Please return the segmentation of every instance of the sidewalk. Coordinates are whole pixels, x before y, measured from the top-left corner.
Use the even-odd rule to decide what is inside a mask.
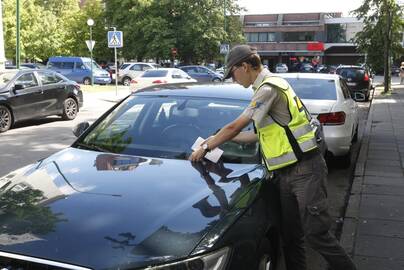
[[[341,241],[344,248],[352,255],[359,270],[393,270],[404,269],[404,141],[404,87],[393,83],[393,91],[391,95],[381,95],[382,89],[377,89],[371,105],[359,155],[356,166],[352,188],[345,217]]]

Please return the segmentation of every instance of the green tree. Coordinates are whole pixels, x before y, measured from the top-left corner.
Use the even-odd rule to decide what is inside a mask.
[[[243,40],[240,22],[232,16],[241,10],[234,0],[226,0],[227,20],[227,32],[224,31],[224,17],[223,8],[224,0],[200,0],[196,1],[178,0],[111,0],[106,2],[106,17],[108,22],[124,32],[124,41],[125,45],[121,55],[128,59],[135,59],[140,60],[144,58],[167,59],[171,58],[170,48],[177,48],[178,53],[177,57],[182,61],[187,63],[194,62],[210,61],[219,57],[219,44],[224,41],[237,43]]]
[[[391,56],[398,55],[403,53],[403,48],[401,44],[402,38],[402,32],[404,29],[404,22],[402,18],[403,14],[402,9],[394,0],[365,0],[361,6],[352,12],[360,19],[363,19],[364,25],[363,31],[359,32],[355,38],[357,44],[360,50],[366,53],[368,57],[368,62],[373,69],[378,70],[384,70],[384,92],[388,92],[391,87]]]

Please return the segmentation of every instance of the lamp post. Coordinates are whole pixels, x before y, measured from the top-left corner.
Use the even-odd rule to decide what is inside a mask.
[[[90,50],[91,66],[91,84],[93,87],[93,57],[92,53],[93,47],[92,49],[93,44],[92,37],[92,27],[94,24],[94,20],[90,18],[87,21],[87,25],[89,26],[90,30],[90,45],[91,43]]]
[[[116,94],[117,96],[118,88],[118,75],[117,58],[117,48],[118,47],[114,46],[114,51],[115,67],[115,84]],[[116,28],[117,27],[112,26],[114,27],[109,27],[114,30],[114,34],[115,36]]]

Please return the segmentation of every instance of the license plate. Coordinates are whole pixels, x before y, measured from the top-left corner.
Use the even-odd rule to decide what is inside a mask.
[[[354,83],[347,82],[347,85],[350,86],[356,86],[358,84]]]

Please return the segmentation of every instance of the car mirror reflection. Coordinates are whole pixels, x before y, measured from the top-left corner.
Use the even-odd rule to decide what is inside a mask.
[[[89,122],[85,121],[87,122],[82,122],[76,125],[72,130],[73,134],[77,137],[80,137],[87,129],[90,125]]]

